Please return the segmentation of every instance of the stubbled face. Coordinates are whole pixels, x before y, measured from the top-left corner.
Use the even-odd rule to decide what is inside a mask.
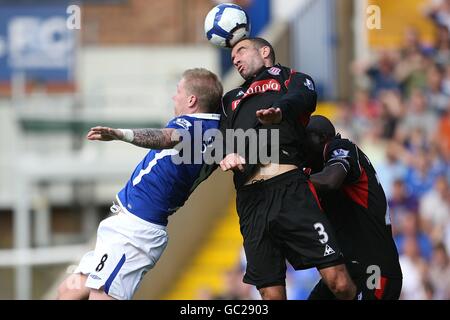
[[[187,92],[186,91],[185,84],[185,80],[186,79],[182,78],[177,85],[177,88],[176,93],[172,98],[172,99],[174,103],[174,108],[175,116],[179,116],[186,113],[189,101],[189,96]]]
[[[265,65],[262,53],[262,49],[258,50],[250,40],[243,40],[234,46],[231,53],[231,57],[233,65],[243,78],[247,80],[253,76]]]

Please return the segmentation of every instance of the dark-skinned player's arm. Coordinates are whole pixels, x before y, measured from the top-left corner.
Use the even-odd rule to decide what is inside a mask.
[[[330,191],[339,189],[344,182],[347,176],[347,171],[344,166],[339,161],[325,167],[322,171],[311,175],[310,179],[317,191]]]
[[[359,163],[359,153],[356,145],[345,139],[338,139],[334,139],[325,146],[324,155],[325,165],[323,170],[310,176],[311,181],[318,191],[329,191],[339,189],[344,184],[352,184],[358,181],[362,174],[362,170]]]

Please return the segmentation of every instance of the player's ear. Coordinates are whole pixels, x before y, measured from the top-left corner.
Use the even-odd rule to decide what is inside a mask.
[[[190,107],[194,106],[197,102],[198,100],[196,96],[195,95],[191,95],[189,96],[188,97],[188,106]]]
[[[263,58],[266,59],[269,57],[270,53],[270,47],[268,46],[263,46],[262,48],[261,46],[260,52]]]

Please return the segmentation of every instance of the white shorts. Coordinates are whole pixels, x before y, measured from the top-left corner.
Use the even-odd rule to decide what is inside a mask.
[[[132,298],[140,283],[144,274],[154,266],[159,259],[167,245],[168,239],[166,227],[148,222],[122,209],[116,214],[103,220],[99,225],[95,250],[85,254],[75,272],[89,275],[85,287],[96,289],[102,288],[110,296],[116,299],[127,300]]]

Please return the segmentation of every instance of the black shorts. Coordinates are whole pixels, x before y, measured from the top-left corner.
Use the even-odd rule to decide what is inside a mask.
[[[379,284],[379,288],[372,288],[372,286],[376,285],[371,277],[371,275],[363,274],[362,270],[358,270],[347,263],[347,268],[353,281],[357,287],[358,296],[354,299],[363,300],[398,300],[400,296],[402,285],[402,277],[391,277],[381,276]],[[335,300],[337,299],[323,281],[324,280],[320,280],[310,293],[308,300]]]
[[[313,186],[300,170],[293,170],[267,180],[244,186],[237,191],[237,210],[239,215],[240,229],[243,236],[247,265],[244,282],[254,285],[259,288],[277,285],[285,285],[286,267],[286,259],[297,270],[315,267],[319,269],[336,265],[343,263],[342,255],[338,246],[334,233],[326,216],[321,209]]]

